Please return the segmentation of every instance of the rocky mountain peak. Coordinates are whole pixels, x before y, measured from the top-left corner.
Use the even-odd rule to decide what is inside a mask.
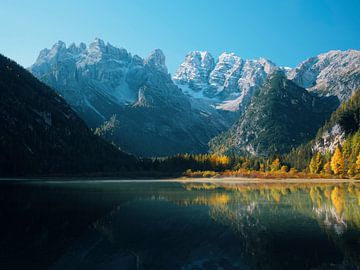
[[[315,91],[322,95],[336,95],[341,101],[350,98],[353,91],[360,86],[360,51],[356,50],[347,50],[345,51],[333,50],[308,59],[302,62],[298,66],[288,72],[288,78],[292,80],[299,85],[311,91]]]
[[[66,49],[66,45],[65,42],[64,42],[60,40],[58,41],[52,46],[52,50],[57,50]]]
[[[191,88],[198,90],[205,86],[208,80],[210,73],[213,69],[215,64],[214,59],[210,53],[203,51],[192,51],[186,55],[184,62],[180,66],[176,72],[173,78],[175,81],[181,84],[191,84]]]
[[[72,53],[75,54],[79,54],[83,53],[86,49],[86,44],[84,43],[80,43],[78,47],[75,43],[71,43],[67,50]]]
[[[65,42],[64,42],[60,40],[54,44],[51,49],[49,53],[52,56],[57,56],[66,52],[66,46]]]
[[[264,58],[257,60],[245,60],[233,53],[224,52],[219,56],[217,61],[209,65],[203,65],[205,53],[195,51],[188,54],[176,73],[173,78],[176,83],[182,88],[185,93],[196,98],[205,98],[213,100],[216,108],[223,110],[235,111],[244,109],[250,101],[255,89],[261,85],[268,75],[279,69],[274,63]]]
[[[147,58],[145,61],[145,63],[154,67],[160,71],[167,73],[167,68],[165,64],[165,56],[161,49],[155,49]]]
[[[233,53],[227,53],[225,52],[220,55],[216,64],[210,75],[209,83],[219,88],[218,92],[222,91],[225,88],[227,88],[232,85],[236,84],[238,77],[240,76],[241,68],[243,61],[240,57],[237,56]]]
[[[89,49],[92,50],[98,50],[102,51],[105,50],[106,44],[105,46],[105,42],[101,39],[99,38],[95,38],[94,41],[89,44]]]

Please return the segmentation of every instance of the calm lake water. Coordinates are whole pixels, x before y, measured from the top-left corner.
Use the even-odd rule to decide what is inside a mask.
[[[65,270],[120,269],[307,269],[360,269],[360,184],[341,184],[228,184],[222,183],[116,182],[9,182],[1,181],[0,186],[0,269],[38,269]]]

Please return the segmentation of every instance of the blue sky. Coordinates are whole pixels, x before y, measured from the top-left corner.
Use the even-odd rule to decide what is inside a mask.
[[[0,6],[0,52],[27,67],[33,63],[42,48],[49,47],[59,39],[67,43],[91,42],[97,36],[116,46],[124,47],[134,54],[146,57],[154,48],[161,48],[165,53],[169,69],[172,73],[183,60],[186,53],[193,50],[207,50],[216,57],[223,51],[234,52],[244,58],[252,58],[265,57],[282,66],[292,66],[309,57],[333,49],[360,49],[360,0],[221,0],[216,1],[194,0],[108,0],[99,1],[71,0],[52,1],[47,0],[2,0]]]

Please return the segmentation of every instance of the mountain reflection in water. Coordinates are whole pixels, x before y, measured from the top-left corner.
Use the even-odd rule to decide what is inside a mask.
[[[351,183],[333,184],[280,183],[266,184],[188,183],[148,182],[144,183],[106,182],[6,182],[0,183],[1,220],[0,269],[191,269],[360,269],[360,185]]]

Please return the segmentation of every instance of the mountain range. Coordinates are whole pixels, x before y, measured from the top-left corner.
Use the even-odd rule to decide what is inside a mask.
[[[134,156],[121,152],[117,148],[95,135],[93,133],[71,108],[62,97],[46,85],[38,80],[29,72],[11,60],[0,54],[0,122],[1,126],[0,141],[0,176],[66,174],[95,173],[133,170],[138,162]]]
[[[126,151],[141,156],[162,156],[174,154],[181,152],[206,152],[208,148],[208,141],[220,132],[226,130],[231,124],[232,117],[227,117],[229,113],[219,111],[206,102],[189,99],[173,82],[165,64],[165,57],[161,50],[155,50],[145,59],[132,55],[124,49],[115,47],[96,38],[88,47],[82,43],[78,46],[73,44],[68,47],[61,41],[57,42],[50,50],[46,49],[41,51],[36,63],[29,69],[36,77],[56,90],[72,107],[87,124],[90,128],[97,129],[97,133]],[[116,125],[111,123],[116,119]]]
[[[116,47],[99,39],[95,39],[92,43],[67,46],[59,40],[51,49],[45,49],[41,51],[37,60],[29,69],[36,77],[57,91],[94,132],[125,151],[142,156],[166,156],[178,153],[200,153],[210,151],[221,153],[234,152],[255,155],[266,155],[270,152],[282,153],[312,138],[340,103],[346,101],[360,85],[360,51],[355,50],[339,51],[332,51],[309,58],[293,68],[282,67],[264,58],[256,60],[242,58],[233,53],[223,53],[216,59],[208,52],[193,51],[186,55],[184,61],[172,77],[168,72],[165,62],[165,57],[161,50],[156,49],[145,59],[130,53],[125,49]]]

